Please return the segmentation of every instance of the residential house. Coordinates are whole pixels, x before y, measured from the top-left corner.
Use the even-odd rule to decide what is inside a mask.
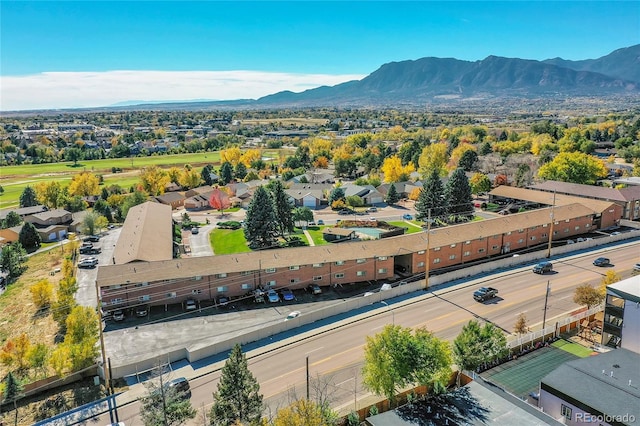
[[[174,210],[184,205],[185,200],[185,196],[178,192],[168,192],[161,195],[153,197],[157,202],[163,204],[171,206],[172,210]]]
[[[627,349],[640,354],[640,274],[630,278],[608,285],[606,289],[605,308],[604,313],[602,333],[602,344],[610,347]]]
[[[361,186],[353,184],[345,184],[343,188],[345,192],[345,196],[357,196],[361,198],[365,204],[370,205],[379,205],[384,203],[384,195],[371,185],[367,185]]]
[[[24,221],[27,222],[32,223],[37,230],[43,242],[57,241],[66,237],[73,219],[72,213],[63,209],[56,209],[25,216]]]
[[[597,355],[566,362],[540,380],[539,406],[543,411],[566,425],[596,424],[603,425],[634,425],[640,417],[640,354],[626,349],[618,349]]]
[[[285,189],[285,193],[290,197],[294,206],[299,207],[307,207],[311,209],[319,209],[324,204],[325,206],[327,202],[324,196],[324,191],[320,189],[312,189],[311,184],[306,184],[294,189]]]
[[[5,244],[15,242],[19,240],[19,235],[22,229],[23,224],[13,227],[0,229],[0,236],[3,240],[2,243]]]
[[[303,183],[320,184],[332,184],[335,182],[335,178],[333,174],[326,171],[319,171],[315,170],[317,171],[310,172],[291,178],[290,182],[298,184],[302,184],[305,179],[307,181]]]
[[[0,210],[0,220],[4,220],[10,211],[16,212],[24,221],[24,217],[35,214],[44,212],[48,210],[46,206],[42,205],[36,205],[38,206],[25,207],[14,209],[4,209]]]

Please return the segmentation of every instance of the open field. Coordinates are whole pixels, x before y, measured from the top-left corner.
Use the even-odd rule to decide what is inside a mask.
[[[297,126],[304,125],[302,126],[317,125],[323,125],[327,124],[328,120],[327,119],[303,118],[273,118],[271,119],[243,119],[242,122],[243,125],[266,125],[274,123],[280,123],[281,126],[288,126],[293,125]]]
[[[71,180],[73,175],[86,171],[103,175],[105,185],[118,184],[124,188],[128,188],[138,181],[138,173],[141,168],[154,165],[164,168],[175,167],[182,167],[186,164],[200,167],[210,163],[217,167],[220,160],[219,152],[198,153],[154,156],[81,161],[75,168],[71,162],[66,162],[42,164],[28,164],[16,166],[3,166],[0,172],[0,184],[4,189],[4,193],[0,197],[0,209],[5,208],[18,207],[20,195],[26,186],[35,186],[38,182],[55,180],[67,185]],[[264,150],[263,157],[279,159],[279,150]],[[123,169],[122,173],[112,174],[112,167]]]

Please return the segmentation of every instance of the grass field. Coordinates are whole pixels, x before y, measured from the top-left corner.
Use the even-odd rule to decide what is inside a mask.
[[[406,229],[405,234],[410,234],[414,233],[423,232],[424,230],[419,225],[415,226],[413,226],[403,221],[390,221],[389,224],[394,226],[407,228]],[[411,222],[414,223],[416,222]]]
[[[593,352],[592,350],[579,344],[571,342],[564,340],[558,340],[550,345],[552,346],[582,358],[589,357]]]
[[[325,241],[323,237],[322,230],[327,226],[311,226],[306,228],[316,246],[324,245],[328,244],[326,240]]]
[[[210,240],[213,250],[216,255],[250,252],[252,251],[248,246],[242,229],[233,230],[227,229],[214,229],[210,234]]]

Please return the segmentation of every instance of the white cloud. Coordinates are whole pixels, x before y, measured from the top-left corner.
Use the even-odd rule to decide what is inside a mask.
[[[251,71],[108,71],[104,72],[47,72],[33,75],[0,77],[0,111],[16,110],[94,107],[111,105],[120,102],[134,100],[152,101],[165,100],[196,100],[209,99],[213,100],[254,99],[284,90],[298,92],[324,85],[335,85],[346,81],[362,79],[364,75],[297,74]]]

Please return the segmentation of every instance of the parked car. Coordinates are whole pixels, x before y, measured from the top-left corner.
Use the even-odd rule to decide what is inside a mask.
[[[197,304],[195,300],[193,299],[187,299],[185,302],[185,309],[188,311],[197,309]]]
[[[356,212],[354,210],[350,209],[342,209],[337,213],[340,215],[346,215],[355,214]]]
[[[598,257],[593,261],[593,265],[596,266],[600,267],[607,266],[610,264],[610,259],[603,257]]]
[[[323,293],[322,292],[322,290],[320,286],[316,284],[310,284],[307,288],[310,293],[315,295]]]
[[[368,220],[372,221],[376,221],[378,220],[374,217],[372,216],[368,218],[370,219]]]
[[[321,219],[320,218],[317,222],[317,225],[324,225],[324,221]]]
[[[191,233],[193,234],[197,234],[199,233],[199,229],[197,227],[193,227],[192,229],[191,227]]]
[[[281,294],[284,301],[290,301],[295,300],[295,296],[291,289],[286,288],[281,290]]]
[[[401,217],[405,220],[412,220],[413,218],[414,217],[410,214],[405,214]]]
[[[123,321],[125,318],[125,314],[123,310],[122,309],[118,309],[114,311],[113,310],[112,317],[114,321]]]
[[[91,257],[81,258],[80,261],[83,262],[88,262],[93,263],[96,265],[98,264],[98,260],[96,257],[90,256]]]
[[[83,238],[84,243],[85,242],[99,242],[100,238],[100,236],[94,235],[90,235]]]
[[[139,305],[141,306],[137,306],[135,310],[135,315],[138,317],[143,317],[147,316],[148,312],[148,306],[146,305]]]
[[[227,305],[230,301],[229,297],[223,295],[219,295],[217,299],[217,303],[219,306],[223,306]]]
[[[252,294],[256,303],[264,303],[264,291],[260,289],[255,289],[257,290],[253,290]]]
[[[270,288],[267,292],[267,300],[271,303],[278,302],[280,301],[280,297],[278,295],[275,290],[271,289]]]
[[[394,265],[394,269],[396,272],[403,273],[407,272],[407,268],[403,265]]]
[[[101,253],[101,249],[100,247],[88,246],[83,246],[79,249],[79,253],[82,254],[97,254]]]
[[[191,392],[189,383],[187,379],[183,377],[181,377],[169,381],[164,384],[164,388],[169,391],[176,392],[176,395],[181,399],[189,399],[191,396]],[[160,392],[160,389],[157,389],[153,392]]]
[[[369,212],[376,212],[379,210],[374,206],[370,207],[366,210]]]
[[[636,272],[640,272],[640,263],[636,263],[633,267],[633,271]]]
[[[315,221],[310,221],[312,222],[308,222],[308,226],[315,226],[317,225]]]
[[[553,266],[551,262],[541,262],[539,263],[533,267],[533,272],[536,273],[540,274],[544,274],[553,270]]]
[[[79,262],[77,266],[82,269],[91,269],[96,267],[97,263],[90,261],[83,260]]]

